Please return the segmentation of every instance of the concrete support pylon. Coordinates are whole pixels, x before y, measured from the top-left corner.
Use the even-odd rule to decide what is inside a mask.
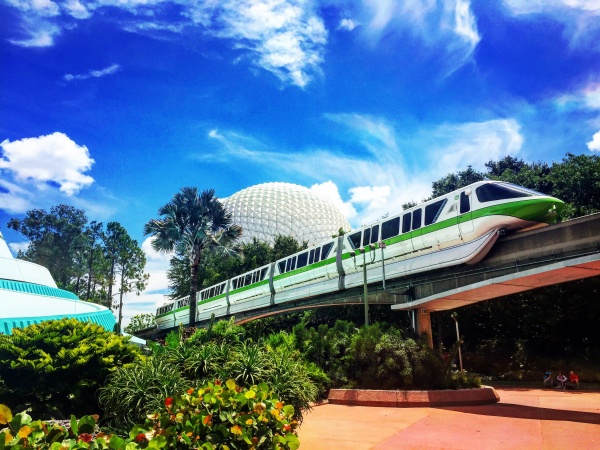
[[[433,349],[433,341],[432,332],[430,311],[426,309],[417,309],[417,332],[419,336],[426,334],[429,348]]]

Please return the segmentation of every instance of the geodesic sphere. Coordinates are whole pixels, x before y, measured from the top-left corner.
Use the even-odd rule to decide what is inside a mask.
[[[310,246],[328,240],[342,228],[346,231],[350,230],[350,225],[338,208],[331,202],[305,187],[287,183],[265,183],[246,188],[221,201],[233,215],[234,223],[240,225],[243,229],[242,242],[249,242],[254,238],[273,244],[276,235],[293,236],[300,242],[307,241]]]

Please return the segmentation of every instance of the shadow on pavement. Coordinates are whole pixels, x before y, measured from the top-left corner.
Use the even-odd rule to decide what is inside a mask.
[[[445,407],[436,409],[460,412],[470,414],[503,417],[540,420],[573,422],[593,424],[600,424],[600,413],[586,412],[535,407],[508,403],[498,403],[493,405]]]

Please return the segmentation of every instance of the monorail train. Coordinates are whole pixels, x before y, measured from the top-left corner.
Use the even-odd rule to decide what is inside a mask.
[[[214,314],[219,317],[266,306],[314,296],[363,285],[363,266],[367,265],[367,283],[381,281],[384,275],[383,260],[386,280],[453,265],[477,263],[486,255],[500,234],[507,232],[522,231],[546,225],[555,221],[565,204],[560,200],[510,183],[494,181],[481,181],[426,202],[353,231],[205,289],[197,293],[197,321],[208,319]],[[167,329],[189,322],[189,296],[158,307],[156,319],[158,329]]]

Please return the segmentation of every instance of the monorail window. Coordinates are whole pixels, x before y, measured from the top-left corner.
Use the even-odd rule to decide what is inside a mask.
[[[369,245],[370,241],[371,234],[371,230],[369,229],[365,229],[363,233],[363,247]]]
[[[460,214],[463,214],[470,211],[470,202],[469,197],[464,191],[461,193],[460,200]]]
[[[278,264],[279,271],[281,274],[285,273],[285,269],[286,261],[284,260],[285,261],[280,261]]]
[[[396,236],[400,234],[400,217],[396,217],[383,223],[381,232],[382,236],[381,235],[382,239],[388,239]]]
[[[252,273],[252,278],[251,283],[253,284],[257,282],[257,280],[258,272],[256,271]]]
[[[301,268],[306,266],[307,264],[308,258],[308,254],[309,253],[305,252],[299,255],[298,254],[297,264],[297,268]]]
[[[412,214],[408,213],[403,216],[402,221],[402,233],[406,233],[410,231],[411,229],[411,222]]]
[[[315,253],[315,249],[311,249],[309,253],[308,264],[313,264],[314,260]]]
[[[244,280],[244,286],[248,286],[248,285],[252,284],[252,274],[250,273],[251,274],[246,274]]]
[[[421,227],[422,221],[422,208],[421,210],[420,208],[413,211],[412,229],[415,230]]]
[[[321,259],[321,247],[319,247],[315,249],[315,263],[320,261]]]
[[[371,243],[375,243],[378,241],[379,237],[379,225],[375,225],[371,230]]]
[[[508,184],[486,184],[479,186],[476,190],[476,194],[480,202],[487,202],[507,199],[525,197],[529,197],[533,195],[532,193],[526,192]]]
[[[285,272],[287,272],[295,269],[296,265],[296,256],[292,257],[287,260],[286,265]]]
[[[443,199],[436,202],[425,207],[425,226],[432,224],[436,222],[440,214],[447,202],[447,199]]]
[[[322,251],[322,255],[321,253],[322,258],[321,259],[323,260],[327,258],[332,247],[333,247],[333,243],[331,242],[324,245],[323,244]]]
[[[361,232],[359,231],[349,236],[349,240],[351,245],[353,249],[359,248],[360,247],[361,239]]]
[[[267,273],[268,268],[264,268],[261,270],[261,274],[260,279],[261,281],[264,280]]]

